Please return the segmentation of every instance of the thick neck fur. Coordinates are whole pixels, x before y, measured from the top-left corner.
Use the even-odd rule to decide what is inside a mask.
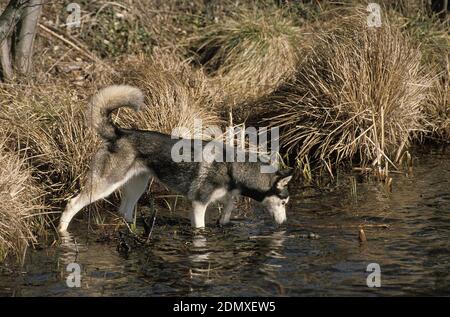
[[[245,163],[235,163],[231,164],[231,178],[233,182],[232,187],[240,191],[241,195],[254,199],[261,202],[271,192],[277,176],[273,173],[261,173],[261,163],[256,162],[252,163],[247,162]]]

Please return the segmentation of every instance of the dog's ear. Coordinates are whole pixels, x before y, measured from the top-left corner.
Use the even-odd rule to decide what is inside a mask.
[[[278,190],[282,190],[287,187],[288,184],[292,178],[292,172],[293,171],[285,169],[287,170],[281,170],[277,172],[277,174],[279,177],[279,178],[276,183],[276,187]]]

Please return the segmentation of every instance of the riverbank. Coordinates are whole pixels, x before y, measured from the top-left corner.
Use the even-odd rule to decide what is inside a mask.
[[[81,27],[69,30],[63,26],[67,13],[63,4],[45,4],[36,41],[34,72],[30,78],[16,78],[0,84],[0,159],[1,216],[0,259],[13,256],[19,259],[40,233],[53,230],[52,223],[56,220],[67,199],[79,191],[89,161],[99,141],[86,124],[84,110],[91,95],[104,85],[124,83],[136,85],[145,91],[147,108],[141,113],[121,112],[114,119],[121,125],[170,133],[175,126],[193,127],[193,119],[201,119],[204,124],[260,126],[269,125],[281,126],[282,156],[304,179],[311,180],[317,175],[329,174],[335,177],[338,167],[349,166],[376,171],[383,180],[389,181],[391,171],[410,164],[409,145],[430,142],[445,144],[449,142],[450,126],[448,55],[448,22],[425,7],[409,5],[408,2],[383,2],[381,8],[382,27],[368,27],[366,5],[354,2],[339,6],[325,1],[321,5],[296,2],[278,4],[275,0],[239,3],[232,1],[208,2],[194,1],[178,6],[171,2],[152,6],[146,1],[135,0],[131,2],[83,4]],[[97,210],[109,202],[95,204],[90,216],[95,224],[105,219]]]

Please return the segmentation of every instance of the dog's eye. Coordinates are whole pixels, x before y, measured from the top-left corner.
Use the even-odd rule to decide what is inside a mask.
[[[281,202],[283,206],[286,205],[286,201],[283,201]]]

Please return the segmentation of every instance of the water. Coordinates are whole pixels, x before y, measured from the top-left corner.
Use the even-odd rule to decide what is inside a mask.
[[[220,228],[213,225],[218,211],[210,210],[210,225],[206,232],[193,233],[188,224],[186,211],[173,213],[162,210],[147,246],[132,245],[129,253],[117,252],[118,239],[104,239],[88,231],[85,223],[74,223],[72,235],[60,244],[29,252],[22,268],[0,268],[0,295],[7,296],[171,296],[330,296],[347,295],[368,296],[391,295],[450,295],[450,153],[441,150],[419,155],[411,175],[393,175],[393,189],[390,193],[381,183],[356,177],[356,195],[350,193],[350,175],[341,175],[335,185],[320,189],[293,189],[288,214],[289,225],[277,229],[267,217],[256,210],[233,221],[231,226]],[[81,288],[69,288],[66,284],[66,264],[75,262],[81,265]],[[381,288],[368,288],[366,281],[369,274],[366,270],[369,263],[379,263],[381,270]],[[367,243],[361,243],[358,238],[359,225],[364,225]]]

